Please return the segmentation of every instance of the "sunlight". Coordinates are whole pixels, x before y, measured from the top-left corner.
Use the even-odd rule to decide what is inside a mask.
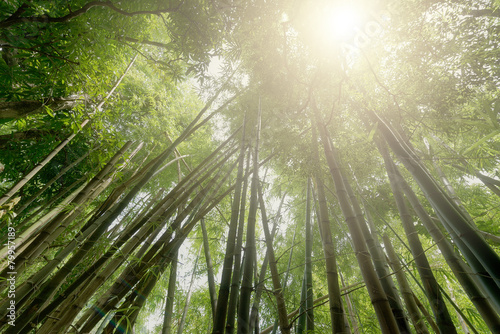
[[[335,40],[344,40],[353,38],[361,22],[361,13],[359,9],[352,5],[341,5],[343,6],[338,6],[326,8],[321,14],[320,20],[323,32]]]

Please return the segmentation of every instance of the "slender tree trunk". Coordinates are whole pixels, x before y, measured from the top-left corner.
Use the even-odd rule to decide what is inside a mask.
[[[473,278],[471,269],[455,252],[453,247],[446,237],[436,225],[424,208],[411,188],[406,182],[399,172],[395,165],[395,176],[400,183],[407,198],[423,224],[431,236],[438,246],[446,261],[450,268],[461,285],[492,332],[500,331],[500,319],[498,315],[500,308],[495,305],[500,304],[500,296],[495,296],[496,303],[489,304],[490,302],[479,289],[477,283]],[[496,306],[496,310],[491,306]],[[479,277],[478,281],[482,281]]]
[[[388,266],[382,253],[382,249],[374,232],[375,228],[374,227],[371,233],[366,223],[370,224],[370,216],[366,213],[367,219],[365,220],[361,207],[347,178],[342,170],[341,171],[345,186],[355,213],[357,220],[367,244],[369,252],[372,257],[375,269],[380,280],[383,288],[387,296],[393,313],[399,328],[401,334],[410,334],[410,327],[408,323],[402,307],[398,292],[390,274],[389,276]]]
[[[48,210],[48,212],[38,220],[45,220],[46,223],[61,211],[57,211],[58,206],[52,207],[53,203],[59,203],[59,200],[71,192],[71,194],[65,198],[71,197],[71,200],[75,198],[75,197],[83,188],[81,185],[85,186],[87,183],[87,176],[85,175],[78,180],[74,182],[70,185],[61,190],[58,194],[52,197],[49,201],[45,203],[35,210],[31,210],[25,215],[28,216],[15,227],[19,230],[21,230],[33,220],[39,216],[43,212]],[[79,189],[78,193],[73,193],[77,185]]]
[[[422,313],[432,329],[436,333],[440,333],[439,329],[433,318],[426,308],[424,306],[417,296],[416,297],[415,293],[412,293],[414,300],[421,313]]]
[[[32,301],[27,311],[18,316],[20,323],[28,323],[34,315],[34,310],[38,310],[42,305],[38,303],[47,303],[63,281],[67,275],[86,255],[90,245],[105,232],[107,226],[95,224],[94,229],[90,229],[90,233],[83,231],[80,236],[71,241],[67,246],[60,250],[54,258],[41,270],[36,273],[36,278],[26,284],[23,293],[19,292],[19,298],[23,298],[36,287],[40,287],[40,291],[33,302]],[[83,241],[94,230],[96,231],[81,247],[73,257],[51,278],[50,282],[45,283],[41,288],[42,281],[77,247],[79,242]],[[129,141],[122,149],[120,156],[131,144]],[[55,239],[52,235],[50,241]],[[21,301],[17,305],[22,306]],[[11,326],[10,330],[14,330]],[[33,285],[30,288],[29,284]],[[27,300],[25,298],[23,302]],[[30,319],[25,321],[25,319]]]
[[[16,251],[21,254],[29,245],[38,233],[44,228],[46,223],[52,218],[66,208],[67,206],[83,188],[86,184],[82,184],[79,188],[76,189],[60,203],[46,214],[39,219],[27,229],[17,236],[16,242],[17,244]],[[4,259],[9,247],[6,246],[0,250],[0,258]],[[25,222],[30,222],[25,220],[19,225],[15,228],[19,228],[19,226]],[[7,240],[2,242],[2,245],[6,244]],[[75,182],[83,181],[83,178]],[[3,266],[1,270],[5,269]],[[7,262],[4,264],[7,265]]]
[[[348,292],[346,292],[344,296],[346,303],[348,311],[350,322],[351,320],[352,333],[355,334],[359,334],[359,327],[358,323],[356,319],[356,314],[354,310],[354,308],[352,304],[351,299]],[[342,288],[345,289],[345,285],[343,277],[341,273],[340,274],[341,282],[342,284]]]
[[[238,329],[238,334],[249,334],[249,322],[250,300],[253,288],[252,284],[253,272],[253,267],[255,259],[255,232],[256,218],[258,203],[258,185],[259,179],[258,174],[259,162],[259,149],[260,125],[261,106],[259,101],[257,123],[257,127],[255,143],[253,159],[253,172],[251,184],[251,191],[247,227],[245,253],[245,261],[243,264],[243,275],[239,302],[237,327]]]
[[[161,334],[172,334],[172,320],[174,305],[174,297],[176,286],[177,268],[178,256],[178,252],[175,252],[170,268],[170,273],[169,275],[167,295],[165,303],[165,308],[164,312],[163,325]]]
[[[326,300],[330,297],[327,295],[321,296],[323,297],[318,298],[313,301],[314,307],[316,307],[325,304],[325,300]],[[298,314],[300,317],[300,308],[298,308],[291,312],[287,315],[289,319],[296,317],[297,317]],[[341,289],[341,292],[347,291],[363,284],[363,282],[358,282],[358,283],[350,285],[346,287]],[[274,325],[272,325],[260,331],[260,334],[270,334],[273,329]],[[295,320],[290,321],[290,323],[296,322],[295,321]]]
[[[305,239],[306,243],[305,248],[305,276],[306,298],[306,304],[305,302],[306,310],[306,332],[314,332],[314,321],[313,298],[313,287],[312,264],[313,229],[311,221],[311,203],[312,179],[309,177],[307,181],[306,202],[305,232]]]
[[[243,180],[244,162],[244,154],[245,146],[244,142],[245,138],[245,128],[240,148],[239,165],[236,180],[236,186],[231,211],[231,216],[225,255],[224,260],[221,279],[218,296],[216,303],[216,307],[214,321],[213,334],[223,334],[225,323],[230,289],[233,261],[235,250],[235,245],[238,223],[239,212],[241,193],[241,189]]]
[[[226,334],[233,334],[234,331],[235,315],[236,317],[240,285],[242,271],[241,266],[242,261],[241,257],[243,242],[243,237],[245,217],[246,207],[246,201],[248,186],[248,179],[246,176],[243,181],[243,187],[241,197],[241,202],[239,212],[237,238],[234,253],[234,268],[231,280],[231,285],[226,324]],[[248,175],[250,169],[251,151],[247,149],[247,158],[246,160],[245,175]]]
[[[124,230],[120,238],[115,241],[112,247],[84,272],[53,301],[44,309],[38,315],[39,322],[49,315],[52,317],[45,322],[39,330],[40,334],[46,333],[51,331],[53,327],[62,329],[64,325],[69,325],[73,319],[81,309],[83,305],[97,289],[125,260],[147,236],[150,231],[154,229],[150,218],[145,223],[141,213],[137,218]],[[150,203],[143,209],[143,213],[147,211],[160,195],[161,190]],[[100,273],[99,271],[109,259],[112,259],[104,269]],[[112,257],[118,252],[118,256]]]
[[[177,249],[195,225],[206,213],[202,205],[205,201],[207,206],[206,210],[210,210],[218,204],[223,197],[227,195],[228,191],[224,192],[221,196],[217,197],[211,204],[205,200],[209,190],[215,193],[227,179],[234,166],[234,164],[220,181],[219,175],[223,169],[196,195],[186,208],[179,213],[168,229],[149,249],[146,254],[142,257],[142,261],[136,265],[126,268],[104,296],[98,300],[94,309],[100,312],[93,312],[92,316],[88,318],[82,326],[81,331],[85,332],[91,330],[103,316],[113,308],[116,304],[141,278],[147,272],[147,268],[153,266],[163,258]],[[189,216],[188,222],[184,227],[180,228],[181,223]],[[173,233],[178,230],[174,239],[170,240]],[[181,198],[178,202],[184,201]]]
[[[44,185],[37,193],[27,200],[24,203],[21,207],[16,210],[16,214],[18,215],[22,212],[35,200],[47,189],[56,181],[60,178],[68,171],[85,159],[92,151],[89,151],[83,155],[76,160],[72,163],[63,169],[53,178]]]
[[[384,244],[387,254],[390,260],[390,264],[394,271],[399,285],[401,290],[401,293],[406,305],[407,310],[417,333],[418,334],[430,334],[423,320],[420,315],[419,309],[413,297],[413,293],[411,288],[404,274],[403,268],[400,263],[395,251],[390,240],[386,234],[383,235]]]
[[[332,325],[332,334],[344,333],[344,320],[342,302],[339,283],[336,256],[335,246],[333,242],[327,205],[326,197],[324,189],[324,185],[320,175],[320,170],[315,171],[315,182],[318,200],[318,204],[319,208],[317,213],[319,229],[321,233],[323,249],[325,260],[329,299],[330,307],[330,317]],[[319,166],[319,156],[316,131],[313,125],[313,148],[314,160]]]
[[[361,229],[357,222],[347,194],[339,168],[338,163],[334,158],[330,140],[325,126],[321,121],[317,108],[315,111],[320,134],[328,164],[335,186],[339,203],[349,229],[357,259],[373,306],[379,322],[382,333],[399,333],[397,323],[393,315],[389,302],[380,282],[373,266]]]
[[[262,217],[262,223],[265,236],[267,249],[267,253],[269,258],[269,265],[271,273],[273,285],[273,293],[275,297],[277,306],[278,317],[281,333],[286,334],[290,334],[290,327],[288,321],[286,308],[282,285],[281,285],[279,273],[272,243],[272,239],[268,224],[267,216],[265,208],[265,204],[262,191],[260,184],[258,184],[258,189],[260,206]]]
[[[456,333],[456,329],[440,292],[438,284],[433,274],[422,246],[418,237],[418,233],[415,228],[410,214],[404,199],[401,187],[397,181],[395,174],[395,168],[393,163],[385,146],[379,144],[379,149],[384,159],[393,194],[400,216],[401,221],[407,237],[409,245],[428,298],[439,328],[442,333]]]
[[[4,101],[0,102],[0,119],[18,119],[34,114],[44,112],[44,107],[50,108],[50,110],[55,111],[70,109],[81,103],[86,99],[82,96],[71,96],[66,98],[54,98],[47,101],[24,100],[22,101]]]
[[[217,295],[215,285],[215,281],[212,263],[209,247],[208,236],[205,224],[202,218],[200,224],[202,229],[203,239],[203,247],[206,261],[207,269],[207,278],[209,286],[209,292],[211,303],[212,313],[212,317],[215,318],[216,305],[217,299]]]
[[[77,254],[72,258],[72,260],[67,263],[63,269],[68,268],[64,271],[59,270],[62,274],[60,275],[67,275],[74,264],[75,260],[77,262],[81,260],[81,254]],[[116,212],[112,213],[105,213],[94,223],[98,223],[100,219],[101,220],[106,220],[108,224],[113,221],[117,214]],[[52,279],[50,283],[50,288],[54,292],[53,288],[58,282],[62,282],[59,277],[55,277],[58,279]],[[91,246],[94,244],[95,240],[92,237],[85,243]],[[98,230],[92,235],[98,238],[101,234],[99,230]],[[85,244],[79,252],[85,255]],[[43,302],[43,301],[40,295],[37,297],[38,303]],[[152,166],[157,168],[162,161],[156,161],[155,166]],[[128,202],[131,200],[130,192],[128,196]],[[149,175],[152,175],[153,171],[149,170]],[[51,290],[45,290],[44,294],[46,294]],[[135,190],[137,191],[141,188],[137,188],[137,184]],[[102,224],[100,229],[103,229]],[[126,196],[124,200],[127,200]],[[123,205],[123,199],[121,204]],[[112,216],[114,213],[115,217]],[[144,182],[144,178],[142,181]],[[123,209],[122,207],[120,211]]]
[[[101,170],[85,187],[74,199],[71,203],[72,205],[76,205],[76,208],[70,213],[61,212],[48,223],[28,247],[16,257],[16,265],[18,276],[22,273],[26,267],[25,264],[31,262],[37,258],[50,244],[49,240],[57,238],[76,217],[81,211],[81,207],[89,198],[98,184],[102,182],[106,176],[111,171],[121,158],[125,152],[133,142],[127,142],[110,160]],[[18,291],[19,296],[23,296],[22,292]],[[0,276],[5,277],[3,271]]]
[[[460,211],[449,198],[440,188],[428,173],[423,166],[407,141],[394,132],[387,123],[383,121],[380,117],[373,113],[372,114],[378,122],[385,138],[393,150],[413,176],[426,197],[445,227],[451,235],[455,235],[454,240],[464,256],[478,275],[484,275],[490,277],[500,286],[500,258],[498,255],[470,225]],[[481,273],[481,268],[475,268],[472,263],[475,261],[479,261],[486,271]]]
[[[46,165],[78,134],[78,132],[72,134],[59,144],[40,162],[28,173],[20,180],[5,193],[0,199],[0,205],[5,204],[14,195],[28,182]],[[82,123],[82,127],[88,124],[88,120],[86,120]]]
[[[307,318],[306,309],[306,296],[307,292],[306,287],[306,270],[304,270],[304,274],[302,282],[300,299],[299,314],[300,314],[298,320],[295,330],[297,334],[302,334],[305,332],[306,328],[306,316]]]
[[[261,297],[265,287],[266,274],[269,261],[268,251],[266,249],[266,253],[264,258],[256,284],[255,293],[253,300],[250,316],[250,320],[249,333],[257,332],[258,318],[258,311],[261,299]],[[276,221],[271,232],[273,240],[276,230],[277,226]]]
[[[34,276],[34,277],[22,284],[16,291],[16,306],[21,307],[24,303],[28,301],[28,293],[34,289],[40,287],[46,277],[53,271],[57,264],[61,262],[76,246],[78,244],[74,239],[70,244],[61,250],[43,269],[38,271]],[[31,249],[35,249],[37,254],[41,253],[39,245],[36,244],[39,238],[36,238],[20,255],[21,259],[16,258],[16,266],[20,266],[26,262],[26,255]],[[34,312],[28,310],[19,315],[18,315],[19,324],[28,324],[29,320],[35,316]],[[115,164],[131,143],[129,142],[119,151],[108,165],[111,166]],[[48,227],[58,228],[54,225],[51,223],[41,231],[48,237],[54,239],[56,238],[47,233]],[[14,333],[22,329],[22,326],[12,326],[7,330]],[[44,296],[38,300],[45,302],[51,298]],[[44,291],[56,291],[50,288]],[[24,271],[19,269],[18,274]],[[48,247],[47,243],[44,249]],[[75,199],[76,202],[78,197],[81,193]],[[8,303],[8,299],[4,303]],[[83,196],[80,196],[80,201]],[[55,283],[57,280],[53,280]],[[36,304],[39,302],[33,302]]]
[[[181,320],[178,327],[177,334],[182,334],[185,325],[188,309],[189,308],[192,291],[198,260],[201,252],[201,246],[199,250],[198,249],[198,254],[195,261],[192,276],[191,274],[191,279],[186,298],[185,304],[182,315]]]

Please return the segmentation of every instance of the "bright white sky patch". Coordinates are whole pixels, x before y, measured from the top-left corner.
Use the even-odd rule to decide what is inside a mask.
[[[331,6],[324,9],[320,15],[319,21],[320,20],[322,27],[321,27],[325,34],[336,40],[343,40],[353,38],[361,22],[361,17],[360,10],[353,5],[346,5],[348,4],[340,6]]]

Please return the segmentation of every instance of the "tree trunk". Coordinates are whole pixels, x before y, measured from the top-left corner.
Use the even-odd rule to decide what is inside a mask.
[[[313,287],[312,264],[313,226],[311,222],[311,201],[312,181],[310,176],[307,181],[306,202],[305,232],[305,276],[306,298],[306,304],[305,302],[306,310],[306,332],[314,332],[314,321],[313,298]]]
[[[215,281],[212,262],[210,254],[209,243],[208,236],[205,224],[204,219],[201,219],[200,225],[202,230],[203,240],[203,246],[205,257],[207,269],[207,277],[209,288],[209,293],[211,302],[212,316],[215,319],[216,304],[217,300],[217,295],[215,285]]]
[[[44,112],[46,107],[53,111],[58,111],[73,108],[84,101],[85,101],[85,97],[75,96],[76,97],[60,98],[54,98],[47,101],[32,101],[28,100],[20,101],[0,101],[0,119],[18,119],[34,114]]]
[[[333,242],[330,226],[329,214],[327,204],[323,181],[320,175],[320,171],[316,170],[314,175],[319,207],[317,211],[318,225],[320,231],[325,259],[326,270],[328,289],[330,308],[330,317],[332,325],[332,334],[344,333],[344,320],[342,302],[339,283],[336,256],[335,246]],[[319,165],[319,156],[316,129],[313,125],[313,144],[314,161]]]
[[[178,252],[175,252],[172,262],[170,266],[170,270],[168,283],[168,287],[165,305],[163,324],[161,334],[172,334],[172,320],[174,305],[174,297],[176,286],[177,268],[178,256]]]
[[[411,188],[406,182],[395,165],[395,174],[397,179],[400,183],[407,198],[423,224],[431,236],[438,246],[444,258],[457,279],[492,332],[500,331],[500,319],[498,315],[500,307],[497,307],[497,311],[491,306],[496,306],[497,303],[490,304],[490,302],[479,289],[477,284],[473,277],[471,269],[455,252],[453,247],[446,237],[436,225],[424,208]],[[496,295],[494,300],[500,304],[500,299]]]
[[[246,201],[248,186],[248,177],[244,177],[240,208],[239,210],[238,229],[234,254],[234,267],[232,276],[226,324],[226,334],[233,334],[238,301],[241,277],[242,272],[241,269],[241,255],[243,243],[243,237],[245,217],[246,207]],[[251,151],[247,149],[247,154],[245,171],[245,175],[249,175],[250,165],[250,160]]]
[[[347,194],[339,168],[338,163],[334,158],[330,140],[326,128],[320,118],[319,111],[315,108],[317,123],[320,131],[320,135],[328,165],[334,182],[339,203],[349,229],[357,259],[373,306],[375,310],[380,326],[382,333],[399,333],[398,325],[393,315],[389,302],[380,282],[373,266],[361,229],[357,222]]]
[[[243,264],[243,275],[239,302],[237,327],[238,329],[238,334],[249,334],[249,322],[250,300],[253,287],[252,281],[253,275],[253,267],[255,259],[255,230],[258,201],[258,185],[259,179],[258,175],[259,163],[259,152],[260,122],[261,108],[259,99],[255,144],[253,159],[253,172],[251,184],[251,190],[249,208],[247,227],[245,251],[245,260]]]
[[[386,234],[383,235],[384,244],[387,254],[390,260],[390,264],[396,276],[398,283],[400,287],[402,296],[405,302],[407,310],[417,333],[418,334],[429,334],[429,332],[422,318],[421,318],[419,310],[414,298],[412,290],[404,274],[403,268],[400,263],[395,251],[390,240]]]
[[[348,180],[342,170],[340,170],[343,177],[345,187],[349,196],[358,222],[373,260],[374,266],[383,288],[387,296],[393,313],[399,328],[401,334],[411,334],[410,327],[405,316],[401,303],[400,297],[392,278],[389,274],[388,266],[383,255],[379,240],[377,239],[373,222],[370,222],[370,217],[368,213],[366,213],[367,218],[365,221],[361,207]],[[368,229],[367,222],[373,227],[372,232]]]
[[[397,181],[395,174],[395,167],[385,146],[379,144],[379,149],[384,159],[386,168],[392,191],[399,213],[402,224],[405,231],[412,254],[425,289],[426,294],[434,314],[438,327],[442,333],[456,333],[456,329],[440,292],[438,284],[433,274],[422,246],[418,237],[418,233],[415,228],[410,214],[404,199],[400,185]]]
[[[452,236],[455,235],[454,240],[464,256],[478,275],[484,275],[491,278],[495,282],[497,286],[500,286],[500,257],[469,224],[469,223],[450,199],[444,193],[428,173],[423,166],[407,141],[399,136],[379,117],[373,113],[372,114],[378,121],[383,134],[392,149],[411,173],[421,189],[445,227]],[[473,266],[474,261],[479,261],[486,271],[482,273],[481,269]]]
[[[176,250],[194,226],[203,216],[206,212],[202,209],[202,205],[209,190],[216,192],[213,188],[220,177],[217,174],[193,199],[186,208],[179,213],[168,229],[149,249],[146,254],[142,257],[142,261],[136,265],[128,267],[115,282],[104,296],[99,299],[94,309],[101,311],[97,312],[92,311],[92,315],[88,318],[82,326],[81,331],[85,332],[91,330],[103,316],[113,308],[116,304],[141,278],[146,273],[148,268],[154,265],[164,257]],[[207,210],[211,210],[228,192],[216,198],[212,204],[207,203]],[[226,181],[232,170],[232,166],[224,177],[220,181],[216,188],[217,189]],[[180,228],[181,223],[189,216],[188,222],[185,227]],[[178,230],[174,239],[170,241],[173,233]],[[183,202],[183,198],[176,201],[177,203]],[[200,211],[201,215],[195,213]],[[221,169],[218,174],[223,170]]]
[[[266,251],[261,267],[259,275],[257,279],[255,290],[255,294],[253,300],[250,316],[250,320],[249,333],[257,332],[258,318],[258,311],[261,299],[262,293],[264,291],[265,285],[266,276],[267,268],[269,261],[268,251]],[[271,235],[273,239],[277,228],[277,224],[274,224],[272,230]]]
[[[231,280],[233,261],[235,250],[235,244],[238,225],[238,221],[240,205],[241,192],[243,179],[244,163],[244,154],[245,146],[244,142],[245,138],[245,128],[243,134],[238,161],[239,165],[237,174],[235,191],[231,211],[231,216],[225,255],[217,300],[214,321],[213,334],[223,334],[226,317]]]
[[[192,275],[186,298],[185,304],[180,322],[177,330],[177,334],[182,334],[185,325],[188,309],[189,308],[192,291],[197,265],[201,250],[201,246],[199,250],[198,249],[198,254],[195,261]]]
[[[267,254],[269,258],[269,264],[273,286],[273,291],[276,301],[278,316],[278,320],[282,334],[290,334],[290,329],[288,321],[286,308],[282,285],[281,285],[279,273],[273,247],[271,234],[269,230],[268,222],[265,207],[261,185],[259,183],[258,186],[259,200],[262,217],[262,223],[265,236],[267,250]]]
[[[352,333],[355,334],[359,334],[359,327],[358,323],[356,319],[356,315],[353,304],[352,305],[351,299],[348,292],[347,291],[344,295],[348,311],[350,322],[351,320]],[[341,281],[342,285],[342,288],[345,289],[345,285],[343,277],[341,273],[340,274]]]

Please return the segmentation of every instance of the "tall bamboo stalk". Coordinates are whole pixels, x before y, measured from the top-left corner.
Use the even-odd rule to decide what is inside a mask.
[[[322,232],[321,234],[322,238],[323,250],[325,258],[326,271],[330,306],[330,316],[333,334],[344,332],[343,315],[342,301],[341,300],[337,266],[336,259],[335,248],[331,234],[329,217],[324,190],[323,181],[316,175],[315,182],[319,208],[317,213],[319,228]]]
[[[248,179],[246,176],[243,181],[243,185],[238,222],[238,229],[234,254],[234,265],[233,274],[231,280],[231,286],[229,300],[225,331],[226,329],[226,334],[233,334],[238,301],[241,277],[242,272],[241,267],[241,255],[243,243],[243,237],[245,217],[247,192],[248,188]],[[245,175],[249,175],[251,155],[251,151],[247,149],[247,154],[245,171]]]
[[[410,334],[411,331],[402,307],[400,297],[395,285],[388,271],[388,266],[382,253],[382,249],[376,236],[376,234],[370,232],[367,225],[374,222],[370,222],[370,217],[368,213],[366,213],[367,219],[365,220],[362,209],[354,192],[344,172],[341,169],[345,187],[350,198],[350,201],[353,207],[356,218],[367,244],[369,252],[372,257],[375,269],[380,280],[383,288],[387,296],[393,313],[399,328],[401,334]]]
[[[267,254],[269,258],[269,267],[271,272],[271,276],[273,284],[273,291],[276,301],[278,316],[278,320],[282,334],[286,334],[290,333],[290,329],[288,321],[286,308],[282,285],[280,281],[279,273],[273,247],[271,234],[269,230],[267,215],[265,208],[265,203],[263,197],[262,189],[260,184],[258,184],[259,201],[262,217],[262,224],[265,236],[267,250]]]
[[[102,182],[108,174],[114,167],[128,148],[133,144],[129,141],[123,145],[121,149],[115,154],[101,170],[84,188],[73,200],[71,204],[78,207],[69,214],[61,212],[45,226],[31,244],[22,252],[16,258],[16,270],[19,276],[26,268],[25,264],[33,261],[49,246],[48,239],[54,239],[62,233],[68,225],[81,211],[81,207],[89,198],[92,194],[95,187]],[[17,291],[19,298],[23,298],[25,294],[32,290],[24,292],[19,290]],[[5,269],[0,275],[0,277],[5,277]],[[49,270],[48,274],[53,270]]]
[[[46,183],[44,185],[41,189],[31,197],[23,203],[23,205],[17,209],[16,210],[16,214],[18,215],[22,212],[34,201],[46,190],[55,182],[63,176],[68,171],[85,159],[93,150],[98,149],[96,148],[93,149],[88,151],[73,162],[61,170],[59,173]]]
[[[340,292],[340,286],[338,276],[335,245],[334,246],[330,225],[330,221],[323,181],[321,177],[319,167],[314,172],[315,185],[318,199],[318,207],[317,214],[319,231],[321,231],[321,236],[325,261],[328,288],[330,311],[330,317],[332,325],[332,334],[344,333],[344,320],[342,302]],[[320,166],[319,161],[319,156],[316,129],[313,125],[312,130],[312,141],[314,160],[317,166]]]
[[[426,294],[434,314],[438,327],[442,333],[456,333],[456,329],[445,303],[436,280],[433,274],[422,246],[418,237],[418,233],[414,226],[412,218],[404,199],[401,187],[397,181],[395,174],[395,169],[394,164],[390,157],[386,147],[382,145],[378,146],[384,160],[392,191],[399,213],[402,224],[405,231],[412,254],[425,289]]]
[[[208,236],[204,219],[201,219],[200,223],[203,237],[203,246],[206,263],[207,269],[207,278],[209,286],[209,294],[211,302],[212,316],[213,320],[215,318],[217,295],[215,285],[215,281],[212,262],[210,254],[209,243]]]
[[[226,317],[231,281],[233,261],[235,250],[235,245],[238,223],[241,192],[242,187],[244,166],[245,134],[245,126],[244,126],[238,161],[238,168],[235,191],[231,211],[231,215],[225,254],[219,291],[216,303],[216,308],[214,318],[213,334],[222,334],[224,331],[224,326],[226,321]]]
[[[252,285],[255,256],[255,230],[258,201],[258,185],[259,179],[258,175],[259,165],[259,145],[261,121],[260,122],[261,110],[260,99],[259,102],[253,160],[253,172],[251,186],[246,238],[245,251],[245,260],[243,264],[243,274],[239,302],[237,322],[238,334],[249,334],[250,299],[253,288],[253,283]]]
[[[314,321],[313,298],[313,287],[312,264],[313,229],[311,221],[311,202],[312,180],[310,176],[307,180],[306,201],[305,233],[305,283],[306,297],[305,302],[306,312],[306,327],[305,325],[306,332],[314,332]]]
[[[167,294],[165,303],[163,323],[161,334],[172,334],[172,320],[174,304],[174,297],[176,285],[178,255],[178,251],[174,253],[172,262],[170,266],[170,269]]]
[[[193,270],[185,302],[185,304],[180,322],[177,330],[177,334],[182,334],[185,325],[188,309],[189,308],[192,291],[197,265],[201,250],[201,245],[198,251],[198,254],[195,261]]]
[[[200,172],[210,165],[205,165],[212,160],[215,155],[229,141],[226,141],[186,177],[181,180],[177,185],[163,200],[158,203],[154,209],[139,222],[132,226],[131,229],[124,231],[122,236],[116,241],[115,246],[111,249],[88,269],[92,271],[85,273],[81,278],[90,275],[101,267],[123,243],[132,237],[139,227],[143,227],[142,231],[135,235],[136,239],[142,236],[147,236],[147,232],[153,228],[151,224],[159,219],[160,222],[165,220],[174,213],[177,208],[199,185],[196,180],[200,183],[221,166],[234,151],[230,151],[223,156],[218,163],[215,163],[202,177],[196,178]],[[112,263],[114,263],[108,271],[108,276],[116,269],[120,262],[119,258],[115,258]],[[74,291],[79,286],[75,283],[82,284],[83,279],[79,279],[69,287]],[[67,319],[70,316],[75,316],[75,313],[67,312],[63,318]],[[160,232],[163,226],[160,223],[153,234]],[[90,286],[91,289],[95,289],[101,284],[96,280],[97,286],[95,284]],[[86,300],[78,297],[80,304]],[[88,297],[89,293],[83,294],[82,298]],[[128,254],[123,250],[122,255]],[[131,245],[128,249],[135,246]],[[190,187],[186,188],[189,183]],[[60,328],[63,325],[59,324]]]
[[[348,310],[349,318],[351,322],[352,332],[354,334],[359,334],[359,327],[358,323],[356,319],[356,316],[353,304],[352,305],[351,299],[349,295],[349,292],[348,292],[344,294],[345,302],[346,300],[346,305]],[[340,275],[341,280],[342,288],[345,289],[345,283],[343,277],[341,273],[339,273]]]
[[[475,280],[470,267],[456,254],[454,248],[429,215],[411,188],[401,175],[396,165],[395,168],[395,176],[400,183],[407,198],[423,224],[431,236],[438,246],[444,258],[460,284],[492,332],[500,331],[500,310],[496,303],[490,303],[490,300],[484,296]],[[496,296],[493,301],[500,301],[500,297]],[[477,281],[482,281],[479,277]]]
[[[306,293],[307,295],[306,288],[306,276],[305,278],[306,273],[304,269],[304,275],[302,281],[300,298],[299,315],[295,330],[297,334],[303,334],[306,329]]]
[[[384,244],[387,254],[390,260],[390,264],[394,271],[399,285],[401,290],[401,293],[414,327],[418,334],[430,334],[420,314],[419,309],[413,297],[413,293],[411,288],[404,274],[403,269],[390,240],[386,233],[383,236]]]
[[[334,182],[339,203],[351,235],[357,260],[363,276],[373,306],[379,322],[382,333],[399,333],[398,326],[391,309],[389,302],[380,282],[372,263],[371,258],[359,225],[358,224],[352,207],[349,201],[349,197],[345,188],[343,179],[339,169],[338,163],[334,158],[332,145],[326,128],[322,122],[318,110],[314,106],[316,118],[316,123],[319,129],[320,135],[328,165]]]
[[[384,120],[374,113],[371,115],[378,121],[384,137],[389,145],[413,176],[419,185],[431,205],[447,230],[452,236],[455,235],[454,240],[464,256],[477,274],[489,276],[500,288],[500,258],[497,254],[472,227],[449,197],[443,192],[421,163],[408,142],[393,130]],[[476,268],[471,264],[475,261],[479,261],[486,271],[482,273],[480,268]]]
[[[269,261],[268,252],[266,249],[266,251],[257,280],[256,284],[255,293],[253,300],[250,316],[250,320],[249,331],[250,333],[258,331],[258,312],[263,291],[264,291],[265,287],[266,274]],[[273,225],[271,233],[271,236],[274,240],[274,236],[277,228],[276,220]]]
[[[170,255],[177,250],[198,221],[210,210],[218,204],[232,189],[232,187],[212,201],[206,200],[210,190],[215,194],[228,178],[237,163],[233,163],[227,170],[224,177],[220,177],[222,169],[208,183],[177,216],[165,233],[152,245],[143,257],[141,262],[133,266],[129,266],[121,275],[104,296],[97,302],[96,307],[98,311],[93,313],[85,322],[82,326],[81,331],[90,331],[105,314],[110,311],[125,294],[132,289],[135,284],[140,281],[150,267],[155,266],[165,259],[171,259]],[[181,223],[190,215],[185,226],[181,227]],[[171,240],[174,231],[177,231],[174,238]]]

